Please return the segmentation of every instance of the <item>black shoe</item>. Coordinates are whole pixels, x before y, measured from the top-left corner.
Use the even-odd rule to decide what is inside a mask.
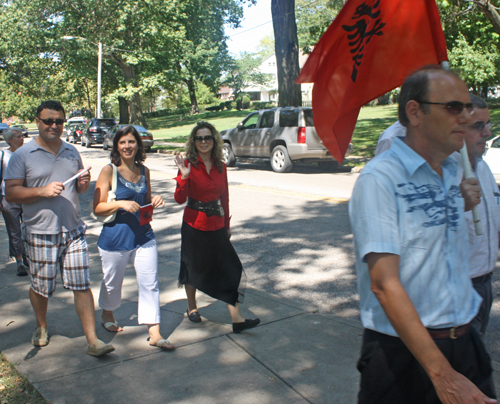
[[[246,329],[254,328],[255,327],[260,323],[260,318],[255,318],[257,319],[246,319],[245,322],[239,323],[233,323],[233,332],[235,333],[239,333]]]
[[[200,315],[198,311],[196,310],[191,311],[191,313],[189,313],[189,309],[188,308],[187,313],[188,317],[191,322],[198,323],[202,322],[201,316]]]
[[[17,276],[27,276],[28,274],[28,267],[22,264],[17,267]]]

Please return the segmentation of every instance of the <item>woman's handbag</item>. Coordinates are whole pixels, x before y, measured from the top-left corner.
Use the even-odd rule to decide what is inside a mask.
[[[93,199],[89,204],[88,209],[90,216],[94,219],[103,223],[109,223],[115,220],[116,212],[112,213],[111,215],[105,216],[97,216],[93,209]],[[108,194],[107,203],[116,201],[117,177],[117,167],[112,163],[113,170],[112,187]]]

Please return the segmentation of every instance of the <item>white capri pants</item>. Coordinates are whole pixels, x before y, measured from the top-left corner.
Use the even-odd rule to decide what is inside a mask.
[[[113,311],[120,307],[121,301],[122,285],[126,268],[129,258],[133,261],[136,273],[136,277],[138,286],[138,324],[160,324],[160,310],[158,276],[158,257],[156,240],[152,240],[142,246],[130,251],[110,251],[104,250],[98,247],[102,263],[103,279],[101,286],[99,298],[99,306],[103,309],[109,311]]]

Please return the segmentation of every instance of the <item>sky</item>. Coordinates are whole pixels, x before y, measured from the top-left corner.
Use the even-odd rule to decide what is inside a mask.
[[[243,51],[254,52],[259,44],[260,40],[267,35],[273,35],[273,31],[271,9],[271,0],[257,0],[257,4],[249,7],[245,4],[244,9],[244,18],[239,29],[230,29],[226,26],[226,34],[229,38],[227,42],[229,52],[236,56]]]

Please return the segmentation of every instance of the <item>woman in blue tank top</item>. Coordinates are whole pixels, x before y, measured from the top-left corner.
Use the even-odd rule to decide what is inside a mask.
[[[103,309],[102,324],[109,332],[118,332],[123,330],[114,317],[113,311],[121,306],[121,292],[125,269],[130,258],[133,262],[136,272],[139,293],[138,306],[138,324],[147,324],[149,332],[149,344],[165,350],[171,350],[175,348],[168,340],[163,338],[160,332],[160,309],[158,279],[158,257],[156,240],[149,223],[140,225],[140,207],[151,203],[154,208],[165,206],[161,196],[151,196],[150,172],[143,164],[146,157],[141,139],[136,129],[132,126],[126,126],[118,130],[113,140],[113,148],[111,154],[111,164],[103,168],[96,183],[94,198],[94,213],[99,216],[107,216],[116,212],[116,218],[112,222],[104,224],[98,242],[98,247],[102,263],[103,277],[98,304]],[[116,202],[107,202],[108,193],[112,187],[113,165],[117,166]]]

